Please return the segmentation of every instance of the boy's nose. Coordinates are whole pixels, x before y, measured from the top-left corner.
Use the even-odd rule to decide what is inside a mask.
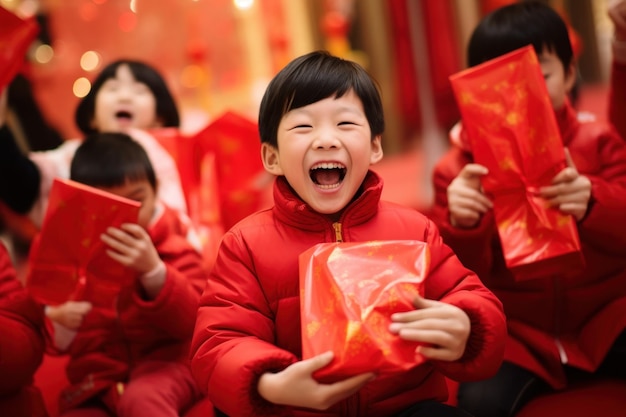
[[[329,129],[323,129],[318,132],[315,139],[313,144],[314,148],[319,149],[335,148],[340,146],[340,142],[338,137],[336,133]]]
[[[121,99],[131,99],[133,95],[133,94],[132,90],[129,88],[120,88],[118,91],[118,98]]]

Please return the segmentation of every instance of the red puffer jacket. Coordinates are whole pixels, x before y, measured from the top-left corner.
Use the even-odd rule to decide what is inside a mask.
[[[86,316],[80,329],[67,351],[70,356],[67,373],[70,386],[63,390],[60,400],[61,409],[70,408],[101,392],[126,381],[133,366],[146,360],[187,361],[199,298],[207,278],[199,252],[190,245],[186,238],[186,227],[182,224],[176,212],[166,207],[159,219],[148,231],[157,250],[167,269],[165,285],[155,300],[149,301],[142,297],[140,287],[130,288],[119,295],[116,310],[94,309]]]
[[[252,215],[235,226],[224,236],[215,265],[202,298],[192,345],[192,370],[200,386],[218,408],[230,416],[391,416],[413,404],[426,399],[447,400],[447,391],[444,375],[454,379],[469,380],[491,376],[501,362],[505,333],[505,322],[499,301],[484,287],[475,274],[464,268],[448,247],[443,244],[435,225],[415,210],[380,201],[383,181],[371,171],[364,181],[361,195],[346,208],[339,222],[334,223],[327,217],[315,212],[293,193],[283,177],[277,179],[274,188],[275,207]],[[280,370],[301,359],[301,343],[298,256],[307,249],[320,242],[334,242],[340,238],[345,242],[378,240],[415,239],[429,242],[432,253],[432,274],[427,277],[424,297],[445,302],[461,307],[471,318],[472,330],[463,359],[455,362],[427,362],[402,374],[379,378],[366,385],[360,392],[324,411],[295,409],[271,404],[262,399],[256,389],[256,382],[262,373]]]
[[[19,417],[34,417],[47,415],[43,404],[43,400],[36,388],[32,387],[33,375],[43,359],[44,347],[43,324],[43,309],[29,297],[19,281],[6,248],[0,242],[0,415]]]
[[[556,114],[564,142],[579,172],[589,178],[592,184],[590,207],[586,216],[577,226],[587,267],[577,273],[549,278],[516,282],[505,264],[492,212],[486,214],[475,229],[453,228],[449,222],[446,189],[465,164],[472,162],[468,146],[462,137],[435,167],[434,181],[436,191],[434,217],[439,225],[444,241],[453,248],[465,266],[477,272],[484,284],[494,292],[503,303],[508,325],[509,336],[504,359],[530,370],[556,388],[563,387],[566,383],[562,363],[590,371],[597,369],[614,340],[626,327],[626,161],[626,145],[608,124],[589,120],[580,122],[572,107],[568,104]]]
[[[611,80],[611,88],[609,92],[610,96],[609,103],[609,118],[616,128],[624,140],[626,140],[626,64],[620,63],[614,61],[612,65]]]

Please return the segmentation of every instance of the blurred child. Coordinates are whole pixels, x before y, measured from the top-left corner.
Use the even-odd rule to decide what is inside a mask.
[[[383,185],[380,177],[368,168],[383,157],[381,142],[384,122],[381,100],[375,81],[357,64],[320,52],[313,52],[293,60],[270,82],[261,104],[259,122],[264,168],[275,177],[273,207],[246,218],[225,234],[201,301],[192,347],[192,369],[197,381],[222,414],[233,416],[335,416],[344,415],[375,416],[466,416],[461,410],[442,404],[448,398],[444,376],[461,380],[486,378],[500,365],[504,336],[504,319],[499,301],[483,287],[476,275],[463,267],[448,247],[444,245],[434,224],[417,211],[380,200]],[[319,384],[311,375],[332,361],[330,352],[302,361],[298,255],[320,242],[388,240],[395,239],[420,239],[430,244],[432,274],[426,278],[424,298],[415,299],[415,311],[395,314],[389,331],[403,339],[426,343],[415,354],[426,361],[401,374],[377,377],[374,373],[364,373],[333,384]]]
[[[483,283],[494,292],[503,303],[509,331],[504,362],[497,375],[484,381],[461,384],[458,398],[460,406],[476,416],[512,416],[541,390],[565,388],[574,373],[594,373],[617,358],[617,363],[625,364],[626,290],[626,224],[623,220],[626,212],[626,146],[609,124],[578,119],[567,98],[576,78],[571,46],[565,23],[553,9],[540,2],[521,2],[498,9],[484,18],[473,32],[468,49],[469,66],[474,66],[532,43],[537,54],[564,144],[569,152],[568,166],[554,177],[551,184],[540,189],[538,193],[550,205],[575,218],[587,267],[577,273],[557,275],[549,278],[517,282],[506,267],[489,197],[481,191],[480,178],[489,174],[484,166],[473,163],[472,150],[463,132],[452,132],[452,147],[436,166],[434,176],[436,193],[434,214],[444,238],[467,267],[477,272]],[[623,377],[626,373],[623,366],[614,368]]]
[[[96,133],[88,136],[76,150],[69,173],[71,179],[117,195],[141,202],[138,224],[125,224],[120,228],[110,228],[101,240],[109,247],[107,253],[111,258],[137,272],[136,285],[122,290],[117,299],[115,311],[92,307],[87,301],[69,301],[60,306],[46,308],[46,314],[53,323],[55,348],[70,355],[67,373],[70,384],[63,392],[60,399],[63,416],[178,416],[198,398],[199,394],[188,365],[188,353],[199,298],[206,278],[200,255],[186,239],[186,225],[179,220],[179,214],[156,199],[157,183],[152,166],[144,149],[124,133]]]
[[[613,0],[609,9],[609,15],[614,25],[614,36],[612,44],[613,58],[612,62],[610,95],[609,108],[609,116],[611,121],[619,132],[623,139],[626,139],[626,0]]]
[[[175,102],[162,77],[154,68],[142,62],[127,60],[118,60],[105,67],[96,78],[89,93],[79,103],[75,115],[77,126],[86,134],[97,132],[127,132],[145,148],[156,171],[159,182],[159,198],[173,208],[185,212],[186,206],[175,162],[163,147],[150,135],[142,130],[159,127],[178,127],[179,115]],[[1,158],[0,175],[14,180],[0,186],[0,200],[19,213],[28,213],[35,224],[40,225],[44,215],[52,182],[55,177],[68,178],[70,162],[82,139],[67,140],[55,150],[31,153],[28,158],[17,148],[11,131],[0,122],[0,152]],[[0,109],[0,113],[6,111],[6,103]]]
[[[37,389],[32,386],[34,373],[42,361],[44,349],[43,320],[44,316],[41,308],[35,301],[30,298],[18,280],[8,252],[0,240],[0,399],[0,415],[16,417],[42,417],[47,415],[41,395]]]

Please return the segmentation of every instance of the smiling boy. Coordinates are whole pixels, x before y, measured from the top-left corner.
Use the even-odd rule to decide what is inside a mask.
[[[276,176],[273,207],[244,219],[225,234],[201,301],[192,346],[192,370],[199,384],[219,410],[217,415],[240,416],[442,416],[467,416],[461,410],[442,404],[448,398],[444,376],[464,381],[493,375],[501,360],[504,336],[504,319],[499,301],[485,288],[475,274],[464,268],[448,247],[444,245],[434,224],[415,210],[381,201],[382,179],[368,168],[383,158],[381,143],[384,123],[381,99],[374,80],[358,65],[319,51],[292,60],[269,84],[261,104],[259,119],[262,159],[266,170]],[[393,315],[389,331],[404,339],[429,344],[416,351],[416,366],[403,373],[377,376],[374,372],[357,375],[332,384],[321,384],[312,377],[313,372],[330,363],[333,354],[327,353],[302,361],[298,261],[299,254],[321,242],[354,242],[397,239],[426,241],[430,244],[432,273],[426,280],[424,298],[415,299],[415,310]]]

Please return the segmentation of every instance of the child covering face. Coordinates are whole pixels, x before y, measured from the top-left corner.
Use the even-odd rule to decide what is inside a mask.
[[[537,53],[568,159],[568,166],[555,175],[551,182],[538,190],[537,195],[549,206],[575,218],[586,267],[576,272],[518,281],[506,266],[491,201],[481,188],[481,177],[490,175],[486,168],[474,162],[471,146],[461,128],[451,131],[452,147],[435,167],[434,182],[436,193],[434,215],[444,238],[467,267],[477,272],[484,284],[494,292],[503,303],[508,325],[508,337],[505,361],[496,375],[483,381],[460,384],[458,404],[476,416],[512,416],[533,397],[546,390],[564,388],[575,370],[601,374],[610,368],[626,376],[626,370],[613,364],[626,363],[620,353],[624,351],[626,320],[626,259],[623,218],[626,207],[626,146],[610,125],[586,119],[579,120],[567,97],[574,84],[575,66],[567,28],[561,17],[547,5],[535,1],[518,3],[500,8],[485,17],[473,32],[467,49],[470,67],[530,44]]]
[[[77,149],[71,167],[71,180],[141,202],[138,223],[126,223],[117,228],[111,226],[101,238],[107,247],[107,254],[115,261],[135,272],[136,280],[134,285],[122,289],[112,310],[92,306],[88,301],[71,301],[46,309],[47,317],[53,322],[55,350],[70,356],[67,373],[70,385],[63,390],[60,401],[61,407],[69,417],[83,412],[111,414],[122,417],[139,415],[162,416],[178,415],[198,399],[199,393],[186,362],[200,293],[206,279],[200,255],[187,239],[188,227],[177,212],[156,201],[156,177],[146,151],[128,135],[121,133],[95,133],[87,137]]]
[[[345,415],[374,416],[465,416],[465,412],[443,404],[447,397],[444,376],[465,380],[491,376],[500,364],[504,338],[504,318],[499,301],[484,287],[474,273],[464,268],[448,247],[443,244],[435,225],[417,211],[380,200],[383,185],[380,177],[369,168],[383,157],[381,143],[384,124],[381,100],[375,81],[358,64],[321,52],[313,52],[294,59],[271,80],[262,101],[259,118],[263,166],[275,176],[273,208],[249,216],[225,234],[199,307],[192,349],[192,368],[197,381],[223,416],[336,416]],[[415,310],[394,314],[388,332],[408,341],[421,342],[415,366],[405,372],[378,376],[375,369],[331,384],[321,384],[311,375],[334,359],[330,351],[303,361],[301,343],[298,256],[316,244],[326,242],[360,242],[395,239],[424,241],[430,245],[433,272],[426,280],[424,296],[414,300]]]

